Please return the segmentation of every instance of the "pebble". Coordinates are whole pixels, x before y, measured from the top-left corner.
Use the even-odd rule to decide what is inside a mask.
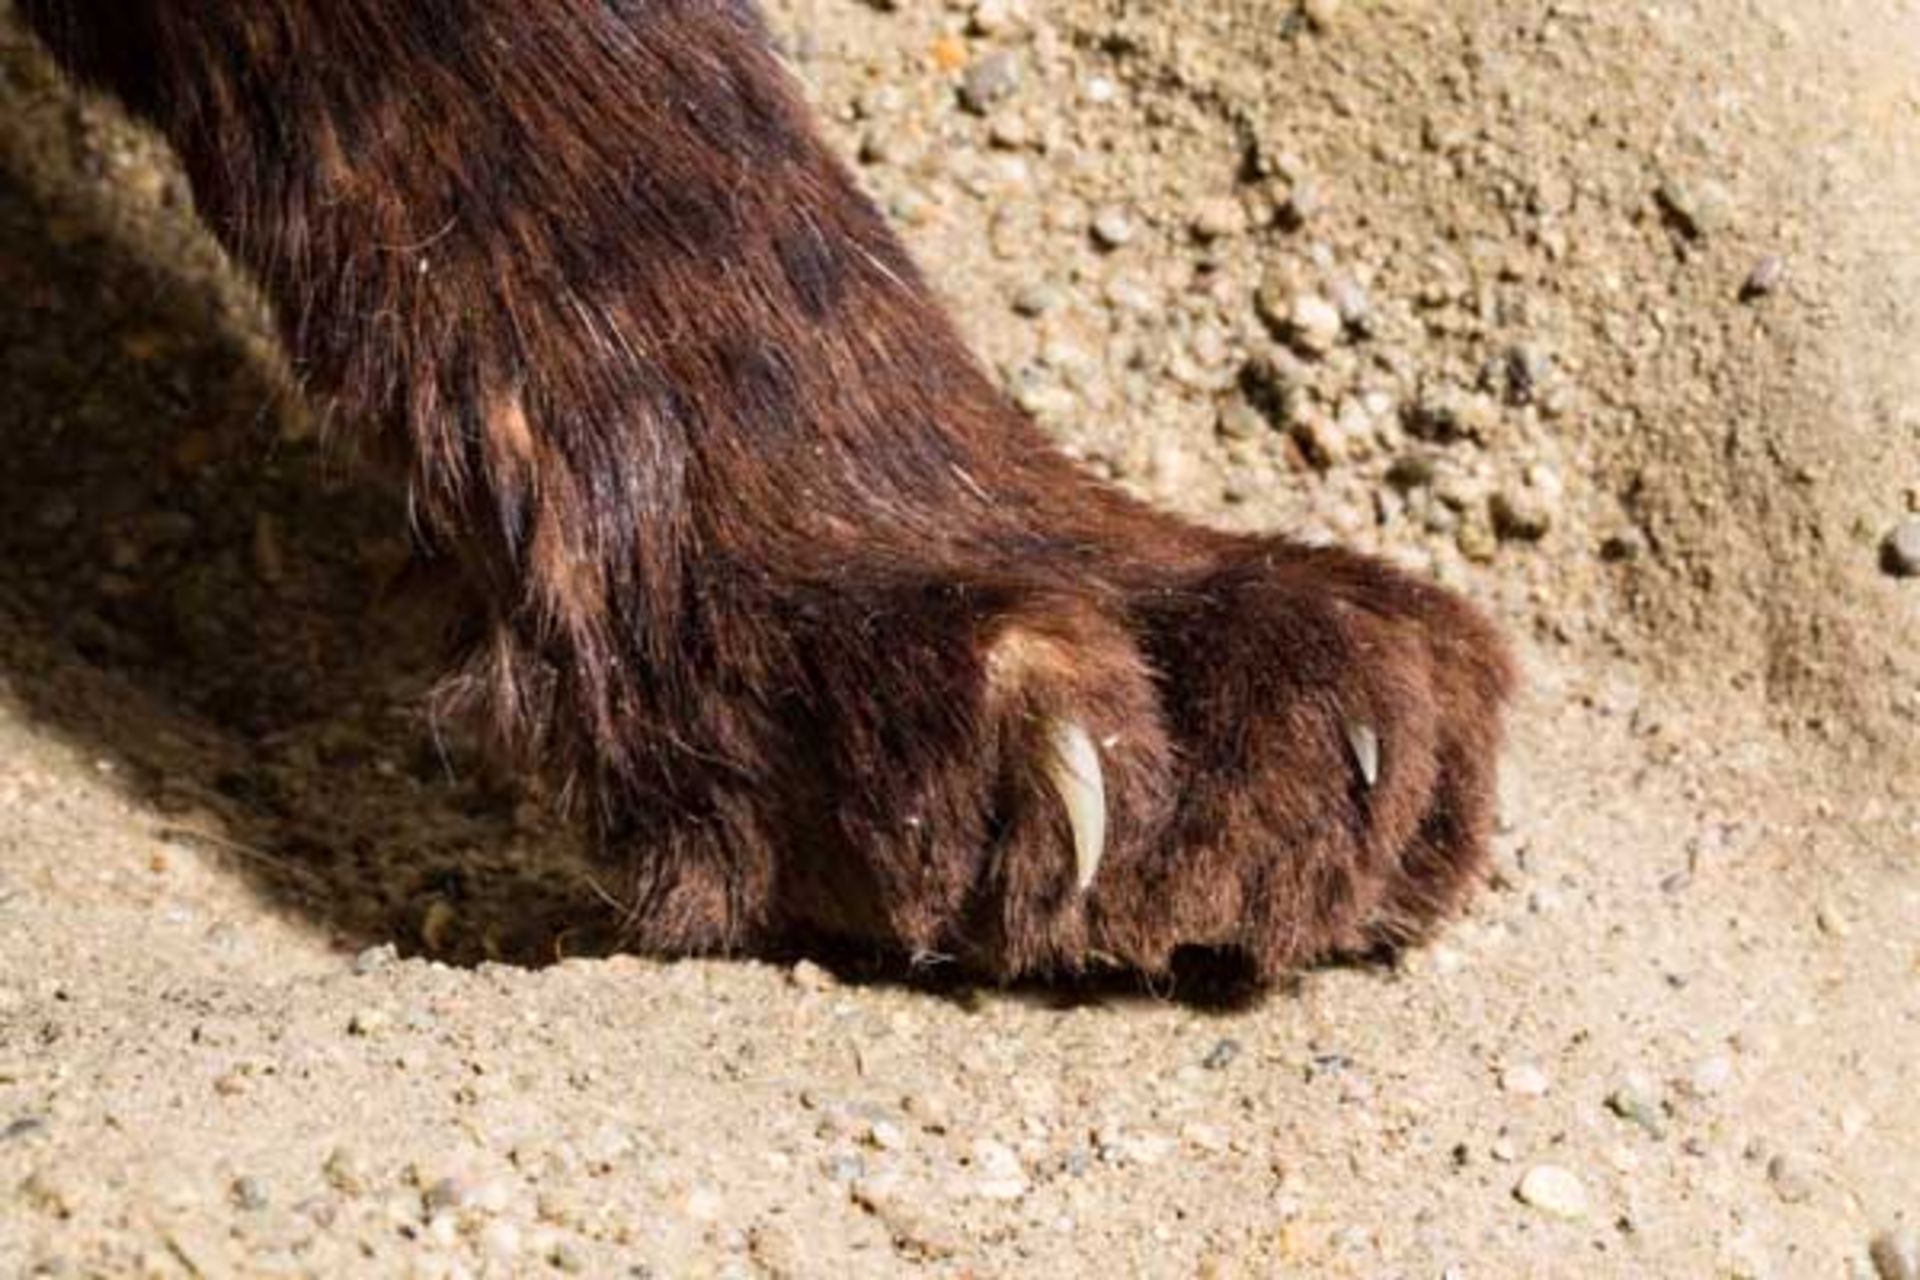
[[[1880,1280],[1920,1280],[1920,1233],[1909,1227],[1902,1227],[1880,1234],[1871,1241],[1869,1254]]]
[[[1786,264],[1784,259],[1777,255],[1767,255],[1759,260],[1750,271],[1740,290],[1740,298],[1745,301],[1751,301],[1766,297],[1778,291],[1784,282],[1786,274]]]
[[[361,1196],[369,1189],[370,1175],[362,1158],[350,1148],[341,1147],[334,1150],[325,1161],[323,1171],[328,1184],[341,1193],[350,1196]]]
[[[1705,239],[1726,229],[1733,221],[1733,203],[1731,195],[1724,185],[1713,179],[1690,181],[1671,176],[1660,183],[1655,196],[1684,235],[1691,239]]]
[[[1645,1077],[1636,1073],[1630,1075],[1608,1095],[1607,1105],[1615,1114],[1634,1123],[1656,1139],[1664,1136],[1665,1129],[1660,1101],[1652,1084]]]
[[[1724,1055],[1714,1055],[1697,1063],[1686,1080],[1687,1090],[1694,1097],[1703,1099],[1713,1097],[1725,1091],[1732,1080],[1733,1067],[1730,1059]]]
[[[267,1187],[263,1180],[255,1176],[248,1175],[235,1178],[230,1188],[230,1196],[235,1206],[245,1211],[256,1211],[266,1208],[269,1202],[269,1195]]]
[[[1536,542],[1545,536],[1553,526],[1555,510],[1562,496],[1562,486],[1556,473],[1546,467],[1535,465],[1526,468],[1520,483],[1504,485],[1489,498],[1489,513],[1496,535],[1507,541]]]
[[[1333,28],[1342,11],[1342,0],[1302,0],[1301,12],[1314,31],[1324,34]]]
[[[350,1035],[361,1037],[370,1037],[376,1035],[391,1025],[391,1016],[382,1009],[366,1009],[353,1014],[349,1020],[347,1030]]]
[[[1203,199],[1195,206],[1192,222],[1194,236],[1206,243],[1243,234],[1247,227],[1247,212],[1241,201],[1232,197],[1220,196]]]
[[[1506,351],[1500,361],[1500,374],[1507,398],[1511,404],[1522,405],[1532,403],[1552,373],[1552,358],[1538,346],[1525,342],[1515,344]]]
[[[995,1200],[1017,1200],[1026,1194],[1029,1185],[1018,1157],[1012,1149],[1003,1143],[990,1139],[976,1139],[970,1150],[970,1163],[980,1176],[973,1185],[974,1192],[983,1198]]]
[[[1781,1152],[1773,1156],[1767,1166],[1768,1178],[1775,1192],[1783,1202],[1791,1204],[1803,1203],[1812,1197],[1815,1189],[1813,1168],[1805,1158],[1793,1152]]]
[[[1217,1042],[1206,1054],[1201,1064],[1206,1070],[1213,1071],[1223,1070],[1234,1062],[1242,1052],[1242,1046],[1239,1041],[1231,1038],[1226,1038]]]
[[[1294,416],[1289,425],[1290,434],[1310,462],[1317,468],[1325,469],[1341,463],[1347,456],[1347,440],[1337,420],[1317,406],[1300,410]]]
[[[906,1146],[906,1137],[900,1126],[890,1121],[876,1120],[871,1123],[867,1136],[870,1143],[876,1148],[887,1151],[898,1151]]]
[[[489,1258],[498,1263],[510,1263],[521,1253],[522,1236],[519,1228],[510,1221],[496,1220],[487,1223],[481,1231],[480,1242],[482,1248]]]
[[[973,8],[969,17],[969,28],[974,34],[990,37],[1004,36],[1018,29],[1028,20],[1024,0],[981,0]]]
[[[1889,534],[1882,547],[1882,563],[1884,571],[1895,578],[1920,578],[1920,518],[1905,520]]]
[[[399,962],[399,951],[393,943],[384,943],[364,949],[356,955],[352,963],[352,972],[358,976],[365,976]]]
[[[1543,1070],[1533,1064],[1517,1064],[1502,1071],[1501,1086],[1505,1092],[1525,1097],[1542,1097],[1550,1090],[1549,1078]]]
[[[48,1132],[48,1124],[43,1118],[30,1116],[14,1120],[0,1130],[0,1143],[15,1141],[41,1136]]]
[[[788,980],[794,987],[808,991],[827,991],[837,985],[836,980],[827,970],[813,961],[803,960],[795,964],[788,974]]]
[[[1241,397],[1234,397],[1222,405],[1217,422],[1218,433],[1225,439],[1243,441],[1261,438],[1268,432],[1268,423],[1265,415]]]
[[[1044,283],[1033,283],[1022,286],[1013,296],[1011,306],[1016,313],[1026,318],[1038,318],[1056,309],[1062,301],[1062,293],[1057,287]]]
[[[1372,300],[1365,287],[1351,276],[1342,274],[1333,278],[1328,284],[1328,295],[1346,327],[1356,333],[1364,335],[1372,331],[1374,314]]]
[[[1291,185],[1282,213],[1287,225],[1295,229],[1303,227],[1322,211],[1328,203],[1325,193],[1318,183],[1306,176],[1295,180]]]
[[[1577,1176],[1563,1167],[1547,1164],[1530,1167],[1515,1187],[1515,1194],[1522,1202],[1551,1216],[1570,1220],[1583,1218],[1590,1212],[1587,1191]]]
[[[1016,54],[1004,50],[991,53],[973,63],[964,73],[959,92],[961,103],[969,111],[984,116],[1013,95],[1020,87],[1022,76],[1020,60]]]
[[[1106,206],[1097,211],[1092,218],[1090,226],[1093,237],[1097,244],[1109,250],[1123,247],[1134,239],[1136,232],[1135,223],[1127,211],[1116,206]]]
[[[1332,350],[1342,335],[1345,323],[1341,312],[1337,305],[1317,293],[1303,293],[1293,300],[1288,319],[1288,332],[1296,347],[1308,354],[1321,356]]]

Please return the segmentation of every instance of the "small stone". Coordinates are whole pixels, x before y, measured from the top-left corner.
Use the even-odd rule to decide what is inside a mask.
[[[878,1149],[889,1151],[898,1151],[906,1147],[906,1136],[898,1125],[886,1120],[876,1120],[870,1125],[867,1137],[869,1142]]]
[[[247,1211],[256,1211],[266,1208],[270,1199],[267,1187],[263,1180],[254,1176],[249,1175],[236,1178],[231,1184],[229,1194],[233,1203],[237,1208]]]
[[[1052,285],[1041,283],[1024,285],[1016,292],[1012,300],[1012,308],[1019,315],[1029,318],[1037,318],[1057,309],[1062,299],[1061,291]]]
[[[1687,1091],[1695,1097],[1703,1099],[1713,1097],[1725,1091],[1732,1079],[1733,1071],[1731,1060],[1724,1055],[1714,1055],[1703,1060],[1695,1065],[1687,1080]]]
[[[364,949],[356,955],[352,963],[352,972],[359,976],[365,976],[397,963],[399,956],[398,948],[393,943],[384,943]]]
[[[1775,1192],[1782,1201],[1791,1204],[1803,1203],[1812,1197],[1815,1189],[1814,1170],[1806,1159],[1793,1152],[1782,1152],[1773,1156],[1767,1166],[1768,1178]]]
[[[1525,1097],[1542,1097],[1549,1091],[1550,1083],[1546,1073],[1538,1067],[1531,1064],[1516,1064],[1503,1071],[1500,1080],[1502,1089],[1508,1093]]]
[[[1258,439],[1268,433],[1268,422],[1265,416],[1243,398],[1235,397],[1226,402],[1221,408],[1217,423],[1217,431],[1223,438],[1242,441]]]
[[[48,1217],[63,1220],[71,1218],[74,1212],[74,1201],[66,1183],[48,1170],[42,1169],[31,1173],[18,1185],[17,1192],[20,1201],[32,1210]]]
[[[1322,187],[1310,177],[1300,176],[1292,182],[1285,202],[1280,211],[1286,225],[1297,230],[1312,221],[1326,206],[1328,202]]]
[[[861,163],[868,165],[890,166],[902,164],[910,153],[905,136],[902,132],[890,127],[878,126],[869,130],[862,136],[857,153]]]
[[[974,1192],[984,1198],[996,1200],[1016,1200],[1025,1195],[1029,1184],[1016,1152],[1003,1143],[990,1139],[977,1139],[970,1150],[970,1163],[980,1176],[973,1186]]]
[[[1529,466],[1520,484],[1503,486],[1489,498],[1489,513],[1495,533],[1505,541],[1539,542],[1552,528],[1555,509],[1563,493],[1557,474],[1545,467]]]
[[[1474,563],[1488,563],[1494,560],[1498,551],[1498,539],[1489,524],[1477,519],[1461,520],[1455,534],[1455,543],[1462,556]]]
[[[932,61],[935,67],[942,72],[951,72],[959,69],[967,64],[969,53],[967,43],[959,34],[947,33],[936,39],[931,48]]]
[[[1740,294],[1741,301],[1754,301],[1769,296],[1778,291],[1785,281],[1786,273],[1785,259],[1777,255],[1768,255],[1763,257],[1754,265],[1741,287]]]
[[[323,1165],[323,1173],[328,1183],[337,1191],[349,1196],[363,1195],[369,1188],[370,1177],[364,1162],[359,1155],[350,1148],[341,1147],[333,1150]]]
[[[793,966],[788,975],[789,983],[802,990],[815,992],[828,990],[837,984],[830,973],[817,963],[807,960],[801,960]]]
[[[1887,537],[1882,548],[1882,568],[1889,575],[1900,578],[1920,578],[1920,519],[1909,519],[1897,526]]]
[[[509,1263],[519,1256],[522,1245],[522,1236],[519,1227],[509,1221],[496,1219],[487,1223],[482,1229],[480,1236],[481,1248],[491,1260],[497,1263]]]
[[[1650,1081],[1637,1074],[1631,1074],[1608,1095],[1607,1105],[1615,1114],[1634,1123],[1656,1139],[1663,1137],[1665,1129],[1660,1102]]]
[[[1587,1191],[1577,1176],[1567,1169],[1553,1165],[1542,1164],[1530,1168],[1516,1185],[1515,1194],[1522,1202],[1551,1216],[1571,1220],[1583,1218],[1590,1212]]]
[[[1288,314],[1287,335],[1295,347],[1308,355],[1323,356],[1336,346],[1344,329],[1344,321],[1338,308],[1326,298],[1316,293],[1303,293],[1294,299]]]
[[[1552,361],[1545,351],[1532,343],[1518,343],[1508,349],[1499,361],[1499,376],[1504,385],[1505,396],[1512,405],[1523,405],[1533,403],[1552,372]]]
[[[1346,459],[1348,442],[1337,420],[1330,414],[1315,406],[1301,409],[1294,415],[1289,428],[1291,437],[1312,465],[1323,470],[1337,465]]]
[[[1247,213],[1242,201],[1225,195],[1202,199],[1195,207],[1192,222],[1193,234],[1205,243],[1241,235],[1247,228]]]
[[[1373,307],[1371,298],[1364,286],[1351,276],[1342,274],[1333,278],[1328,284],[1328,296],[1338,311],[1345,326],[1353,332],[1364,335],[1370,333],[1373,327]]]
[[[1095,213],[1090,224],[1093,237],[1098,245],[1109,250],[1118,249],[1131,241],[1137,232],[1134,221],[1127,211],[1116,206],[1106,206]]]
[[[31,1116],[17,1119],[0,1128],[0,1143],[19,1141],[46,1135],[49,1127],[44,1118]]]
[[[1024,0],[979,0],[969,15],[969,28],[974,34],[989,37],[1007,36],[1026,24],[1028,17]]]
[[[994,147],[1004,151],[1015,151],[1024,150],[1032,144],[1033,139],[1027,123],[1017,116],[1002,114],[993,119],[988,128],[988,138]]]
[[[726,1205],[718,1188],[704,1184],[691,1189],[684,1202],[685,1214],[694,1222],[709,1223],[717,1220]]]
[[[366,1009],[351,1015],[347,1029],[350,1035],[362,1037],[371,1037],[386,1029],[391,1023],[391,1016],[382,1009]]]
[[[959,92],[961,103],[969,111],[984,116],[1015,93],[1020,86],[1022,78],[1021,64],[1017,54],[1004,50],[991,53],[973,63],[964,73]]]
[[[1902,1227],[1880,1234],[1871,1242],[1869,1254],[1880,1280],[1920,1280],[1920,1233],[1909,1227]]]
[[[471,1185],[462,1178],[450,1176],[441,1178],[431,1184],[423,1194],[423,1203],[430,1213],[445,1210],[458,1210],[468,1207],[474,1197]]]
[[[1226,1038],[1217,1042],[1204,1057],[1201,1064],[1204,1069],[1211,1071],[1223,1070],[1230,1065],[1240,1056],[1242,1049],[1240,1042],[1231,1038]]]
[[[1705,239],[1726,229],[1733,222],[1733,201],[1730,193],[1724,185],[1713,179],[1690,181],[1676,177],[1668,177],[1656,189],[1656,197],[1675,227],[1689,239]]]
[[[1302,0],[1300,11],[1314,31],[1324,34],[1332,30],[1342,10],[1342,0]]]

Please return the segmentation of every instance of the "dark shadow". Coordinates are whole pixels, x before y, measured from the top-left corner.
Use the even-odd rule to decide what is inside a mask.
[[[992,1001],[1010,999],[1056,1010],[1138,1004],[1179,1004],[1197,1011],[1226,1015],[1248,1011],[1277,991],[1259,983],[1254,968],[1243,955],[1223,949],[1183,948],[1175,952],[1168,975],[1152,978],[1124,968],[1098,969],[1045,981],[1023,980],[1004,987],[983,986],[978,976],[959,965],[923,959],[916,961],[825,943],[810,949],[806,957],[819,963],[841,981],[855,986],[889,986],[933,995],[969,1011],[985,1009]],[[1290,982],[1277,989],[1290,994],[1298,984]]]
[[[383,941],[459,963],[493,959],[529,965],[612,946],[612,913],[585,878],[576,834],[554,818],[538,790],[490,767],[458,733],[437,734],[418,709],[446,655],[437,607],[413,601],[403,509],[335,453],[302,436],[257,309],[183,211],[141,210],[101,180],[56,182],[24,161],[19,138],[0,140],[0,559],[0,689],[30,717],[103,760],[153,809],[157,836],[221,856],[271,904],[315,922],[346,948]],[[42,113],[32,128],[99,129],[84,113]]]

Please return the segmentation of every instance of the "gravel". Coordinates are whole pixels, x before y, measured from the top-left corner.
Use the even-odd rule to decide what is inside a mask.
[[[1585,1218],[1590,1209],[1587,1191],[1579,1178],[1567,1168],[1549,1164],[1540,1164],[1529,1168],[1516,1185],[1514,1194],[1524,1203],[1550,1216],[1570,1220]]]
[[[1767,1176],[1776,1195],[1784,1202],[1790,1204],[1803,1203],[1812,1198],[1815,1190],[1816,1172],[1810,1161],[1796,1152],[1780,1152],[1771,1157],[1767,1166]]]
[[[983,116],[991,113],[1019,90],[1023,77],[1021,59],[1015,52],[1002,50],[989,53],[972,63],[963,74],[959,94],[962,105],[969,111]]]
[[[1096,212],[1090,222],[1090,231],[1097,245],[1105,249],[1111,250],[1123,247],[1133,240],[1137,232],[1135,221],[1129,212],[1117,206],[1106,206]]]
[[[1902,522],[1894,528],[1884,541],[1882,549],[1882,564],[1885,571],[1894,577],[1905,578],[1920,577],[1920,518],[1912,518]]]
[[[1516,1064],[1505,1069],[1500,1076],[1501,1087],[1505,1092],[1522,1097],[1543,1097],[1550,1091],[1550,1079],[1543,1070],[1532,1064]]]

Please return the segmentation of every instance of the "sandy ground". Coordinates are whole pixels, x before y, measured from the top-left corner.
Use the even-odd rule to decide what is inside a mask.
[[[1658,6],[1256,0],[777,4],[775,22],[822,113],[1020,401],[1089,466],[1202,519],[1336,536],[1399,558],[1483,598],[1521,638],[1530,676],[1507,772],[1496,877],[1465,921],[1392,967],[1324,970],[1250,1003],[1179,990],[990,991],[802,961],[665,963],[604,953],[607,910],[537,779],[502,778],[418,714],[432,666],[431,611],[412,608],[396,509],[313,439],[249,295],[194,226],[183,185],[149,138],[60,87],[0,8],[0,831],[0,1274],[812,1276],[1917,1276],[1920,1259],[1920,585],[1884,571],[1882,540],[1920,508],[1920,9],[1908,0],[1679,0]]]

